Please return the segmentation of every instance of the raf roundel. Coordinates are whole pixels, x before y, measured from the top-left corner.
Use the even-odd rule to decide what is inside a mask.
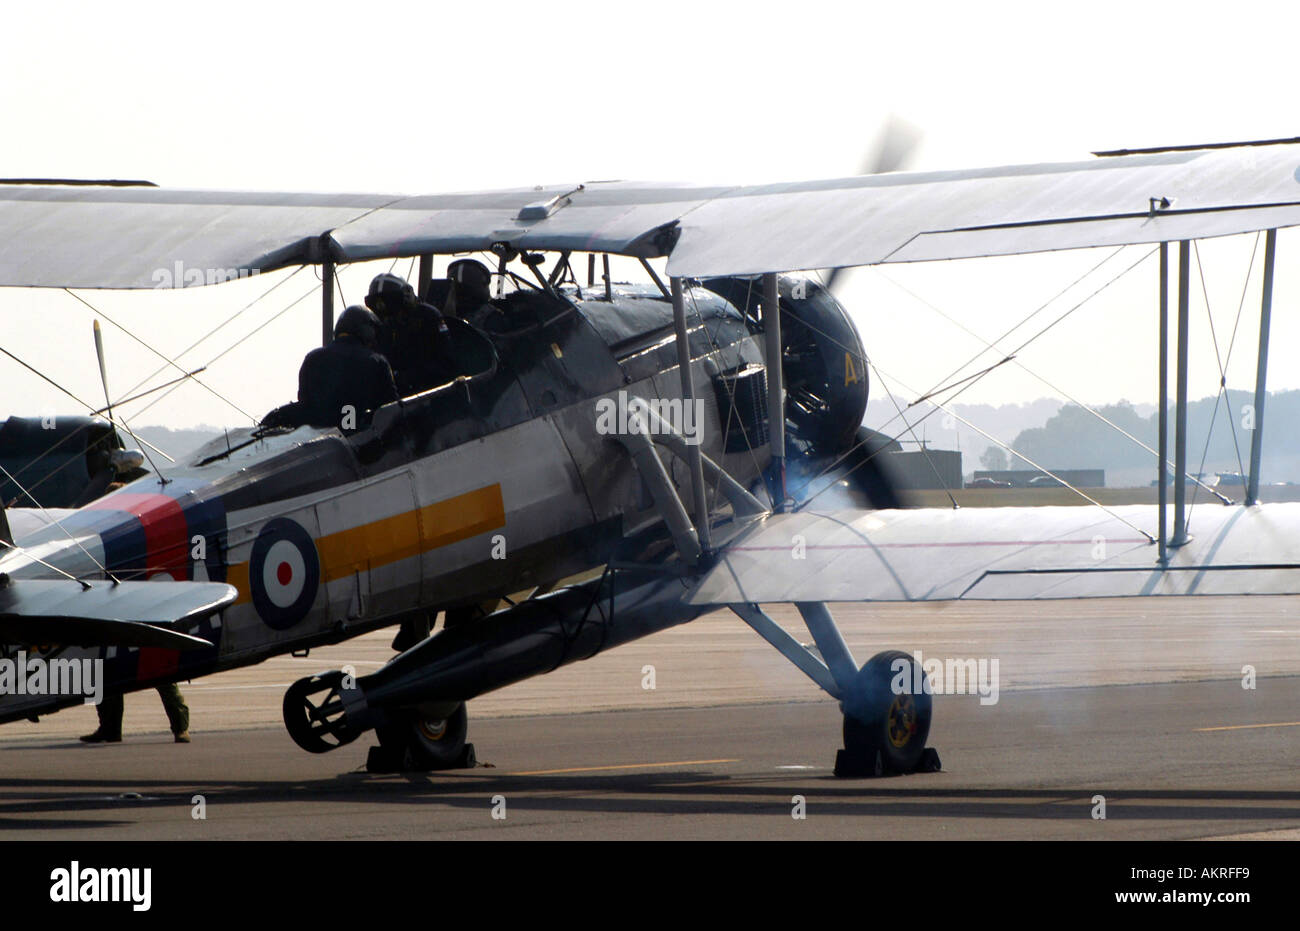
[[[313,539],[298,523],[285,518],[277,518],[266,523],[254,543],[250,559],[249,578],[253,603],[261,619],[274,630],[286,630],[301,621],[306,615],[315,599],[320,579],[319,559]]]

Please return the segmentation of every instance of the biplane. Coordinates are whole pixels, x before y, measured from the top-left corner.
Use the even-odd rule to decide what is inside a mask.
[[[437,260],[480,255],[496,285],[484,314],[454,321],[458,368],[443,383],[383,406],[351,425],[316,427],[274,419],[232,431],[166,471],[150,470],[77,508],[8,508],[0,566],[0,641],[104,660],[108,687],[122,692],[204,675],[390,626],[399,628],[395,658],[369,676],[330,671],[298,680],[284,696],[285,726],[301,748],[323,753],[374,730],[373,769],[431,769],[468,763],[466,703],[476,696],[727,607],[840,704],[845,719],[839,773],[910,772],[938,765],[926,744],[933,706],[920,674],[893,675],[911,657],[891,650],[858,665],[826,603],[950,599],[1023,599],[1300,592],[1300,505],[1257,503],[1277,229],[1300,225],[1300,139],[1103,153],[1084,161],[943,172],[895,172],[822,181],[731,187],[602,182],[471,193],[406,196],[170,190],[139,182],[0,184],[0,287],[91,289],[155,288],[161,268],[169,286],[205,285],[294,266],[320,267],[322,341],[331,339],[340,265],[406,257],[418,262],[420,298],[445,308],[458,283],[434,275]],[[812,270],[1105,246],[1146,245],[1159,253],[1160,448],[1156,456],[1158,507],[902,508],[880,459],[885,438],[862,427],[871,359],[850,316]],[[1254,432],[1243,501],[1199,513],[1194,534],[1186,523],[1189,243],[1254,230],[1266,236]],[[44,715],[80,697],[0,696],[0,721]],[[813,641],[805,646],[761,610],[770,603],[795,604]],[[847,481],[867,506],[843,510],[818,491]],[[609,259],[638,262],[649,284],[614,283]],[[1167,404],[1171,303],[1174,315],[1174,405]],[[110,456],[99,468],[140,467],[138,457]],[[1165,411],[1174,417],[1174,454],[1166,448]]]

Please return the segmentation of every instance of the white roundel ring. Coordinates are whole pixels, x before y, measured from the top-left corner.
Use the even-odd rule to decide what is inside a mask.
[[[273,629],[286,630],[305,618],[315,600],[320,579],[319,559],[313,539],[299,524],[286,518],[278,518],[270,521],[263,527],[254,543],[250,559],[249,579],[253,603],[261,619]]]
[[[279,609],[290,609],[302,594],[306,577],[305,564],[301,551],[291,542],[281,539],[270,545],[263,563],[262,583],[269,601]]]

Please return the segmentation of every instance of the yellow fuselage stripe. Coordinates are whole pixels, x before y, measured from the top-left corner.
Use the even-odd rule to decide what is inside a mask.
[[[505,525],[504,505],[500,484],[494,484],[413,510],[320,537],[315,541],[321,564],[321,579],[323,583],[402,560],[427,551],[465,540]],[[228,567],[227,582],[239,590],[238,604],[251,600],[248,563],[241,563]]]

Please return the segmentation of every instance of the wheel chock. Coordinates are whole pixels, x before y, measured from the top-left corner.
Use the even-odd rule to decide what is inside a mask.
[[[941,770],[941,762],[937,751],[930,746],[923,750],[916,766],[904,773],[886,768],[882,754],[878,750],[873,753],[854,753],[844,749],[837,750],[834,775],[841,778],[875,778],[904,774],[937,772]]]

